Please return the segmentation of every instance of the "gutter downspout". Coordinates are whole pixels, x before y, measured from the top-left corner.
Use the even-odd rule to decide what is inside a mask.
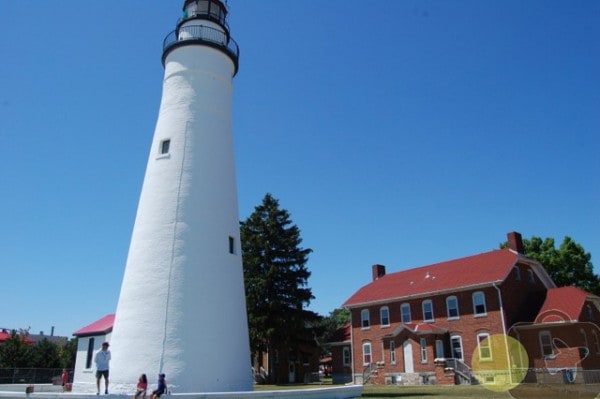
[[[495,282],[491,285],[497,290],[499,303],[500,313],[502,321],[503,337],[505,345],[506,356],[507,362],[507,369],[509,372],[510,383],[513,384],[513,379],[510,361],[510,355],[508,347],[507,333],[506,326],[506,322],[504,314],[503,304],[501,291]]]
[[[351,367],[351,372],[353,384],[356,384],[355,368],[354,347],[353,329],[353,325],[352,316],[353,313],[350,309],[350,345]]]

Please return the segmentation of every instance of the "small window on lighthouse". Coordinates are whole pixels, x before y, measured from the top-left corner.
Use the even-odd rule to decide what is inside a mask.
[[[235,252],[235,241],[233,237],[229,236],[229,252],[230,254],[234,254]]]
[[[170,141],[168,138],[167,140],[163,140],[160,145],[160,153],[161,155],[170,153],[169,152],[170,145]]]

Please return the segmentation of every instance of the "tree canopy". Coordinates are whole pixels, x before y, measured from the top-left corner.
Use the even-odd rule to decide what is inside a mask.
[[[12,331],[9,338],[5,342],[0,345],[0,368],[64,368],[71,369],[74,367],[77,347],[77,339],[72,339],[63,346],[43,339],[34,344],[30,343],[25,340],[25,335]]]
[[[319,316],[303,309],[314,298],[307,282],[311,274],[306,265],[311,249],[301,247],[300,229],[293,223],[287,210],[280,209],[278,200],[267,193],[262,202],[246,220],[241,223],[241,238],[250,341],[251,348],[254,353],[267,351],[271,357],[275,348],[281,348],[288,343],[289,337],[297,336],[299,332],[304,330],[306,323]]]
[[[0,346],[0,368],[18,368],[31,367],[33,363],[33,345],[25,341],[24,336],[16,333],[16,331],[12,331],[9,338]]]
[[[323,319],[319,323],[322,329],[322,334],[319,338],[322,344],[326,344],[334,340],[337,332],[341,328],[346,324],[350,322],[351,318],[349,310],[344,308],[338,308],[330,312],[328,316],[323,317]]]
[[[526,256],[540,262],[544,267],[557,286],[568,286],[572,285],[597,295],[600,295],[600,278],[594,273],[590,253],[586,252],[582,246],[566,235],[558,248],[556,247],[554,238],[547,238],[543,239],[539,237],[533,236],[529,239],[523,239],[524,252]],[[504,248],[507,244],[505,243],[500,245]]]

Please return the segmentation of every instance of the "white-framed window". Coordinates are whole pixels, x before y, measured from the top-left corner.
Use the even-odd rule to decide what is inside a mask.
[[[484,316],[487,314],[485,296],[483,292],[482,291],[478,291],[473,293],[472,297],[473,305],[473,311],[475,316]]]
[[[350,366],[351,360],[350,351],[350,347],[344,346],[343,349],[343,366]]]
[[[395,343],[394,341],[390,341],[390,363],[395,365],[396,363],[396,348]]]
[[[447,315],[448,319],[458,319],[459,317],[458,300],[456,296],[450,296],[446,298],[447,311]]]
[[[363,309],[361,312],[361,327],[364,328],[369,328],[370,326],[370,313],[368,309]]]
[[[423,321],[428,322],[434,321],[433,305],[431,300],[424,300],[422,303],[423,317]]]
[[[592,330],[592,338],[594,342],[595,349],[597,354],[600,354],[600,340],[596,331],[594,330]]]
[[[410,304],[408,303],[403,303],[401,306],[401,319],[402,323],[410,323],[411,321],[411,315]]]
[[[422,363],[427,363],[427,343],[425,338],[421,338],[420,341],[421,362]]]
[[[554,353],[552,342],[552,337],[550,332],[548,331],[540,331],[539,336],[540,348],[542,356],[547,357],[551,357],[555,354]]]
[[[492,360],[492,348],[490,338],[489,340],[490,334],[488,333],[479,333],[477,337],[479,356],[479,360]]]
[[[439,339],[438,338],[435,342],[436,352],[436,358],[445,358],[445,354],[444,345],[443,341]]]
[[[390,326],[389,308],[386,306],[385,306],[380,309],[380,322],[382,327],[385,327]]]
[[[450,340],[451,348],[451,353],[452,357],[458,359],[463,360],[463,353],[462,340],[461,336],[457,335],[453,335],[455,336],[451,336]]]
[[[533,270],[532,269],[528,269],[527,272],[528,272],[528,276],[529,282],[534,283],[535,283],[535,274]]]
[[[364,342],[362,346],[363,360],[363,365],[365,366],[371,364],[372,360],[371,349],[371,343],[369,342]]]
[[[513,271],[514,269],[514,277],[516,281],[520,281],[521,279],[521,271],[519,267],[520,266],[514,266]]]

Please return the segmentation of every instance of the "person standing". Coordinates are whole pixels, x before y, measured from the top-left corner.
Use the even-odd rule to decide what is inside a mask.
[[[62,385],[63,387],[67,385],[69,381],[69,375],[67,370],[63,368],[61,378]]]
[[[100,393],[100,381],[102,377],[104,377],[105,385],[105,394],[108,394],[109,378],[109,363],[111,359],[111,352],[108,350],[109,344],[108,342],[104,342],[100,351],[97,352],[95,356],[96,370],[97,394],[98,396]]]

